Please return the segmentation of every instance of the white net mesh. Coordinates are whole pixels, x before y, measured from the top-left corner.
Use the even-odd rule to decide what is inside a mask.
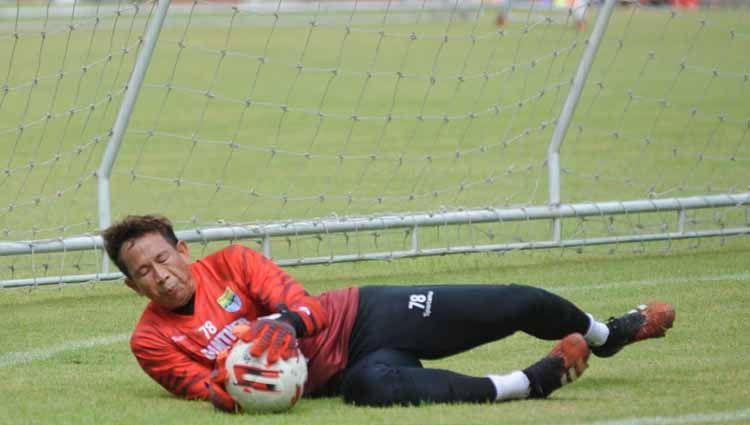
[[[190,3],[172,5],[113,170],[111,198],[115,219],[127,214],[157,212],[169,216],[179,229],[226,224],[259,224],[331,217],[397,215],[419,212],[546,205],[548,198],[546,161],[550,137],[589,35],[569,4],[559,8],[543,2],[514,3],[503,27],[498,27],[497,13],[506,13],[507,2],[421,1]],[[628,4],[616,9],[561,152],[563,203],[617,201],[748,192],[750,81],[750,15],[746,1],[733,4],[712,4],[693,10]],[[154,4],[99,3],[3,7],[2,56],[8,63],[0,100],[0,230],[6,240],[58,238],[97,231],[96,172]],[[728,209],[692,212],[680,218],[673,212],[573,218],[564,224],[564,237],[578,239],[672,231],[686,224],[690,230],[749,225],[746,206]],[[318,235],[290,236],[271,243],[276,259],[408,249],[413,244],[411,228],[327,235],[325,229]],[[549,240],[549,223],[502,222],[431,228],[420,235],[420,247],[443,247]],[[89,252],[0,258],[0,280],[97,269],[100,254]],[[591,6],[586,13],[589,29],[599,8]]]
[[[149,10],[134,4],[112,2],[108,4],[58,6],[52,3],[1,5],[0,62],[7,64],[2,71],[2,90],[0,98],[0,231],[4,240],[55,238],[85,233],[96,229],[96,169],[131,71]],[[1,258],[1,279],[73,272],[97,268],[96,253],[45,258]]]

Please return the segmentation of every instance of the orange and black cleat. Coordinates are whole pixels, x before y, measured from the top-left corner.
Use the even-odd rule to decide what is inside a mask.
[[[658,301],[653,301],[645,305],[641,305],[622,316],[615,318],[610,318],[607,323],[610,334],[604,345],[590,348],[597,357],[610,357],[617,353],[626,345],[639,341],[652,338],[660,338],[665,336],[667,330],[671,328],[675,319],[675,310],[672,305]]]
[[[589,350],[587,343],[581,334],[573,333],[560,340],[546,356],[529,367],[523,370],[530,382],[529,398],[544,398],[548,396],[554,391],[564,385],[571,383],[580,377],[588,366]]]

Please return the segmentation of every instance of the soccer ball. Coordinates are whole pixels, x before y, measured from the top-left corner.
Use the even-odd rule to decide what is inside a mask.
[[[298,349],[295,355],[287,360],[279,359],[276,363],[269,365],[267,361],[267,351],[260,357],[254,357],[249,354],[253,343],[239,341],[228,354],[225,365],[229,377],[226,383],[226,390],[236,403],[240,405],[244,412],[281,412],[289,409],[296,404],[303,392],[304,384],[307,378],[307,361]]]

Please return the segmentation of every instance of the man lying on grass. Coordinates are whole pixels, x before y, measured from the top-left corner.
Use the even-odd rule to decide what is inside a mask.
[[[237,340],[254,341],[252,355],[259,356],[266,352],[269,364],[292,355],[298,348],[308,360],[308,379],[304,389],[305,396],[342,395],[346,402],[363,406],[417,405],[423,402],[487,402],[529,398],[544,398],[562,386],[576,380],[586,368],[590,351],[600,357],[610,357],[632,342],[664,336],[673,323],[676,314],[672,306],[655,300],[603,324],[565,299],[541,289],[520,285],[367,286],[333,290],[312,297],[296,280],[263,255],[241,245],[232,245],[191,263],[187,244],[177,239],[168,218],[148,215],[127,217],[102,232],[108,255],[125,275],[125,284],[150,300],[131,338],[132,351],[145,372],[170,392],[182,398],[210,400],[217,408],[234,412],[240,410],[219,379],[211,379],[218,361]],[[469,376],[446,370],[424,368],[419,360],[443,358],[509,336],[519,330],[540,339],[558,341],[548,354],[525,369],[482,377]]]

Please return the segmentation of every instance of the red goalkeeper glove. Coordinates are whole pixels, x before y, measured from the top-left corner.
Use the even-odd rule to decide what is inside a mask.
[[[217,355],[215,368],[210,375],[210,380],[206,384],[209,396],[209,401],[217,408],[226,412],[235,413],[239,411],[239,407],[225,389],[225,384],[229,376],[225,366],[226,359],[228,355],[228,350],[223,350]]]
[[[285,321],[265,318],[261,318],[252,322],[247,325],[239,325],[233,328],[233,334],[245,342],[253,342],[250,354],[255,357],[259,357],[268,349],[267,361],[269,365],[277,362],[280,357],[285,360],[292,357],[296,354],[297,344],[296,333],[294,327]]]

